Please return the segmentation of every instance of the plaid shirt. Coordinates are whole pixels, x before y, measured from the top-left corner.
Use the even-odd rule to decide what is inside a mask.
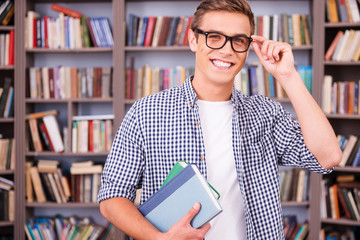
[[[183,160],[197,165],[205,177],[207,172],[205,150],[199,115],[199,110],[196,102],[197,96],[191,85],[191,78],[188,78],[183,85],[140,99],[129,110],[116,134],[111,150],[107,158],[101,179],[101,186],[97,202],[114,197],[124,197],[134,201],[137,189],[142,188],[140,203],[142,203],[158,190],[176,161]],[[332,170],[323,169],[305,145],[299,123],[291,119],[290,114],[285,111],[281,105],[263,96],[246,96],[234,88],[231,99],[233,107],[233,119],[232,123],[233,149],[238,180],[241,191],[244,198],[246,223],[247,239],[284,239],[282,215],[279,190],[279,165],[297,166],[321,173],[328,173]]]

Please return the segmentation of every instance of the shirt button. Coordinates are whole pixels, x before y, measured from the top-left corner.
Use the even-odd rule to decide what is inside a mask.
[[[190,103],[189,106],[192,107],[192,103]]]
[[[199,126],[201,124],[198,122],[196,122],[196,125]]]
[[[203,155],[202,157],[201,155],[200,160],[203,161],[204,159]]]

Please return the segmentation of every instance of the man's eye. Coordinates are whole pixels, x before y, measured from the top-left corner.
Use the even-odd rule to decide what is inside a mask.
[[[209,36],[208,37],[215,40],[217,39],[221,39],[221,35],[217,34],[209,34]]]
[[[241,44],[239,43],[244,43],[245,41],[245,39],[240,37],[236,38],[235,39],[234,37],[233,42],[237,43]]]

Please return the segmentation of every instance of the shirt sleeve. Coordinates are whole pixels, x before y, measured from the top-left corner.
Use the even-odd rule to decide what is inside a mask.
[[[286,111],[280,104],[277,104],[275,119],[273,127],[273,134],[276,145],[276,149],[278,157],[279,164],[281,165],[294,166],[302,168],[306,168],[312,171],[319,173],[326,174],[331,173],[333,169],[324,169],[318,162],[313,154],[309,150],[306,146],[303,137],[302,131],[298,122],[292,119],[291,114]]]
[[[116,197],[124,197],[134,201],[136,194],[136,190],[139,188],[140,180],[143,167],[143,158],[141,141],[142,141],[137,118],[136,103],[130,108],[119,128],[114,139],[110,152],[107,157],[101,177],[101,185],[97,200],[99,203],[103,200]]]

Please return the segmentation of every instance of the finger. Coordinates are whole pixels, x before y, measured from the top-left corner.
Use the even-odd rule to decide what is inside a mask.
[[[252,35],[251,38],[256,41],[262,44],[263,42],[267,40],[265,37],[258,35]]]
[[[203,226],[204,227],[199,228],[200,231],[205,234],[210,230],[211,226],[211,225],[212,224],[208,223]]]
[[[280,59],[281,46],[279,45],[275,45],[274,49],[273,50],[273,56],[275,60],[275,61],[279,61]]]
[[[265,40],[262,44],[261,50],[261,54],[262,54],[264,60],[268,60],[270,56],[269,57],[269,53],[270,41],[269,40]]]
[[[270,43],[268,48],[267,55],[270,62],[273,63],[275,62],[274,54],[274,50],[276,46],[274,43]]]
[[[195,216],[199,211],[201,207],[200,203],[198,202],[196,202],[192,207],[184,216],[182,219],[185,221],[190,223],[190,222]]]

